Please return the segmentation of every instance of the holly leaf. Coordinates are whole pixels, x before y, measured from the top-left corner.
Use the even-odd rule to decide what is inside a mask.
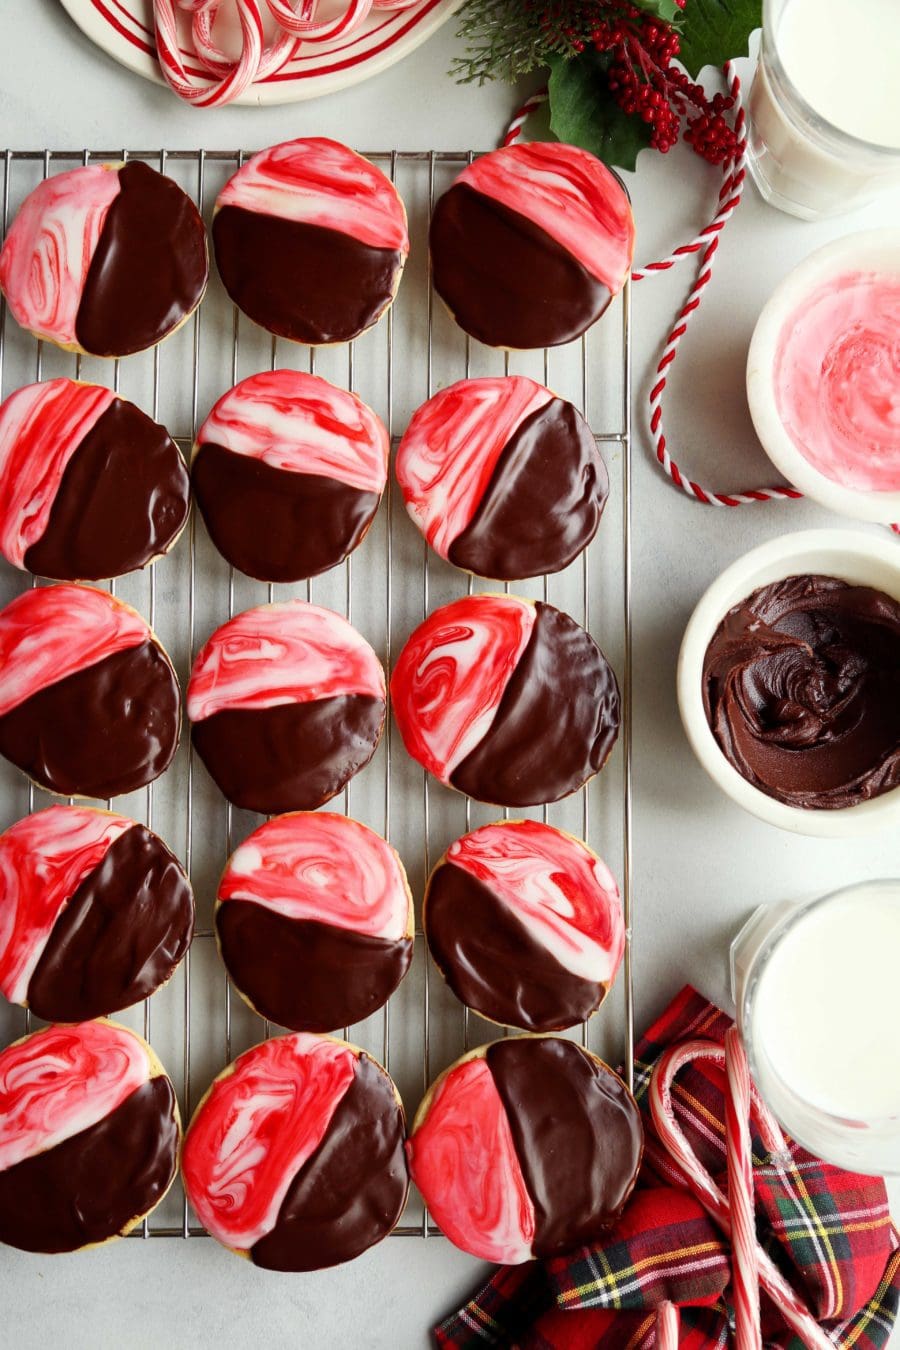
[[[762,0],[688,0],[684,24],[681,30],[679,59],[694,79],[705,65],[722,66],[727,60],[747,54],[750,34],[762,25]]]
[[[549,83],[550,107],[550,129],[559,140],[589,150],[608,164],[627,170],[635,170],[638,153],[650,145],[651,129],[640,117],[625,114],[610,92],[607,83],[606,58],[590,50],[575,59],[553,58]]]
[[[684,12],[675,0],[635,0],[636,6],[643,11],[654,15],[664,21],[679,28],[685,16]]]

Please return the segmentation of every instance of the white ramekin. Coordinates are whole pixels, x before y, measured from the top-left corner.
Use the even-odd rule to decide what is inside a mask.
[[[851,807],[832,809],[802,809],[779,802],[752,785],[729,763],[715,739],[704,711],[702,692],[704,658],[711,639],[725,614],[759,587],[798,574],[830,575],[854,584],[870,586],[900,601],[900,546],[888,537],[880,538],[849,529],[807,530],[779,537],[747,553],[726,569],[702,596],[686,628],[678,660],[677,685],[679,707],[685,731],[697,759],[716,784],[740,806],[763,821],[792,832],[830,838],[846,838],[867,834],[900,823],[900,787]]]
[[[773,293],[759,317],[749,349],[746,379],[749,408],[757,435],[773,464],[796,488],[825,507],[856,519],[884,523],[900,522],[900,492],[865,491],[848,488],[823,475],[802,455],[782,423],[777,408],[773,384],[775,356],[784,323],[810,293],[831,277],[853,270],[874,271],[900,275],[900,229],[882,229],[851,234],[814,252],[785,278]]]

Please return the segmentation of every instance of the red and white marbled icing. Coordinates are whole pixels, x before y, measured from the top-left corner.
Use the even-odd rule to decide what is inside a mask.
[[[537,142],[501,148],[474,161],[456,180],[530,219],[571,254],[614,295],[621,289],[630,269],[634,248],[634,222],[630,204],[622,187],[603,163],[587,151],[565,144]]]
[[[524,421],[556,397],[546,388],[523,376],[461,380],[429,399],[414,415],[396,453],[395,472],[408,511],[432,548],[446,559],[453,541],[468,527],[481,501],[502,452]]]
[[[514,912],[540,946],[544,947],[568,972],[587,980],[610,984],[619,969],[624,951],[625,932],[618,887],[608,867],[579,841],[542,822],[524,820],[497,823],[479,828],[454,842],[447,851],[446,860],[479,880]]]
[[[369,936],[399,941],[408,934],[410,901],[402,867],[394,850],[375,832],[353,819],[330,812],[296,812],[276,817],[254,831],[230,858],[219,885],[218,901],[247,900],[294,920],[313,920]]]
[[[410,636],[399,657],[391,681],[392,708],[408,752],[441,781],[448,785],[453,770],[477,747],[491,726],[508,683],[531,636],[535,621],[535,606],[514,596],[484,594],[464,597],[435,611]]]
[[[12,1003],[23,1003],[27,998],[29,982],[45,948],[57,918],[83,881],[100,866],[111,844],[135,824],[128,818],[88,807],[56,805],[23,818],[0,836],[0,991]]]
[[[213,444],[239,455],[257,459],[273,468],[331,478],[363,491],[382,494],[386,482],[389,450],[387,431],[378,417],[357,397],[317,376],[284,368],[258,374],[241,381],[219,399],[198,434],[198,445]]]
[[[0,288],[5,293],[10,310],[21,326],[65,346],[77,345],[75,326],[85,282],[110,207],[120,190],[118,165],[85,165],[51,177],[39,184],[23,202],[0,251]]]
[[[268,708],[289,703],[305,703],[343,695],[359,694],[385,699],[384,670],[370,645],[341,615],[299,599],[246,610],[215,630],[194,661],[187,692],[187,710],[190,721],[201,721],[224,709]]]
[[[783,324],[775,356],[773,384],[779,417],[799,452],[820,473],[843,486],[860,491],[900,492],[900,276],[867,272],[850,272],[831,278],[803,300]]]
[[[0,716],[6,713],[36,693],[116,653],[152,640],[152,632],[142,617],[107,592],[78,584],[60,584],[27,590],[0,611]]]
[[[14,392],[0,405],[0,552],[14,566],[25,569],[25,552],[43,536],[67,465],[90,431],[117,397],[111,389],[60,378],[48,382],[29,385]]]
[[[216,208],[231,206],[295,222],[324,227],[348,235],[369,246],[409,253],[409,242],[405,208],[389,179],[375,166],[339,142],[318,136],[285,142],[265,150],[253,157],[234,174],[217,199]]]
[[[67,1026],[53,1026],[32,1035],[0,1052],[0,1172],[59,1144],[105,1119],[152,1076],[147,1052],[140,1039],[118,1024],[99,1020]]]
[[[502,1264],[517,1264],[531,1258],[535,1229],[535,1208],[526,1187],[505,1110],[486,1061],[478,1057],[452,1067],[436,1085],[426,1116],[406,1143],[410,1172],[440,1228],[452,1242],[481,1259]]]
[[[186,1191],[200,1219],[210,1233],[226,1246],[245,1251],[274,1229],[283,1200],[294,1178],[325,1136],[335,1111],[352,1083],[358,1058],[345,1043],[302,1032],[271,1039],[242,1054],[214,1083],[194,1117],[183,1144],[182,1168]]]

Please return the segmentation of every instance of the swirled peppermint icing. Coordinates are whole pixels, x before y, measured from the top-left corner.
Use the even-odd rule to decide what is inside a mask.
[[[531,637],[535,622],[535,606],[516,597],[486,594],[462,598],[436,611],[410,636],[395,667],[391,683],[393,713],[408,751],[443,783],[449,784],[454,769],[476,748],[491,727],[508,684]]]
[[[27,996],[29,982],[61,912],[80,884],[98,868],[114,841],[135,825],[129,818],[84,807],[53,806],[22,819],[0,836],[0,990],[10,1002],[23,1003]]]
[[[62,378],[23,387],[9,396],[0,407],[0,553],[16,566],[24,569],[26,551],[44,535],[65,469],[89,432],[117,397],[112,390]]]
[[[900,492],[900,277],[868,272],[848,272],[830,279],[806,297],[785,320],[778,340],[772,377],[778,413],[797,450],[819,473],[844,486],[858,491]]]
[[[66,584],[27,590],[0,611],[0,717],[33,695],[117,653],[134,648],[153,640],[150,628],[137,612],[105,591],[79,585]]]
[[[47,178],[27,197],[14,220],[0,254],[0,286],[19,325],[66,346],[77,346],[76,321],[87,277],[110,207],[120,191],[118,165],[89,165]]]
[[[231,856],[219,884],[218,900],[222,903],[241,899],[293,920],[311,920],[365,935],[395,941],[408,936],[411,903],[403,871],[395,851],[375,832],[353,819],[330,812],[284,814],[257,828]]]
[[[487,825],[456,840],[446,852],[446,862],[476,878],[521,919],[538,944],[547,950],[562,967],[583,979],[608,983],[616,976],[624,951],[624,927],[617,883],[605,863],[578,840],[541,822],[522,820]]]
[[[112,1022],[94,1021],[66,1027],[51,1027],[36,1033],[0,1052],[0,1173],[95,1126],[125,1102],[133,1092],[150,1080],[151,1070],[145,1045],[136,1035]]]
[[[597,157],[575,146],[541,141],[505,147],[477,159],[455,180],[534,222],[572,255],[614,295],[620,290],[629,272],[634,246],[634,221],[626,193],[611,172]]]
[[[326,138],[312,137],[288,141],[262,151],[237,170],[218,197],[215,208],[232,207],[341,232],[371,246],[408,253],[409,247],[405,208],[392,184],[378,168],[340,143]]]
[[[358,397],[317,376],[284,368],[254,375],[238,383],[218,400],[198,434],[198,448],[210,443],[236,454],[259,460],[273,468],[331,478],[362,491],[382,494],[387,477],[388,437],[382,422]]]
[[[430,545],[441,556],[447,559],[452,543],[469,524],[488,487],[496,465],[512,436],[530,416],[547,406],[554,398],[550,391],[526,377],[514,376],[460,381],[437,394],[416,411],[398,449],[395,469],[408,511]]]
[[[486,1060],[478,1056],[453,1066],[433,1087],[426,1115],[417,1118],[407,1147],[411,1176],[427,1200],[429,1209],[446,1236],[456,1245],[487,1261],[516,1265],[531,1258],[535,1227],[534,1205],[528,1193],[511,1134],[509,1122]]]
[[[202,721],[223,710],[262,709],[293,703],[303,703],[356,694],[384,700],[385,692],[384,672],[372,648],[347,620],[334,612],[297,599],[247,610],[218,628],[196,656],[187,691],[188,715],[193,722]]]

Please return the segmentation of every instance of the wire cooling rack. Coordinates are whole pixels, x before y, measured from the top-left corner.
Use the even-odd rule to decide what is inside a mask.
[[[386,421],[394,448],[414,409],[435,390],[464,376],[516,373],[538,379],[584,410],[610,469],[611,496],[594,544],[562,574],[512,586],[514,592],[564,608],[594,634],[617,672],[623,697],[623,727],[611,761],[588,787],[561,803],[520,813],[541,818],[587,840],[618,873],[628,930],[625,961],[616,987],[595,1019],[570,1034],[614,1063],[632,1063],[631,525],[630,310],[629,286],[584,340],[544,352],[501,354],[464,337],[434,295],[427,267],[427,225],[434,200],[474,156],[473,152],[381,152],[368,155],[395,181],[409,211],[412,252],[397,300],[385,320],[351,345],[314,350],[270,337],[231,306],[215,274],[201,308],[179,332],[150,352],[116,361],[74,356],[31,338],[0,310],[0,389],[4,396],[24,383],[66,375],[110,385],[165,424],[187,457],[197,428],[216,399],[241,377],[280,365],[310,370],[357,392]],[[388,672],[407,635],[430,610],[468,591],[499,589],[495,583],[475,581],[429,553],[390,482],[384,502],[366,539],[341,568],[299,586],[266,585],[238,575],[217,555],[196,515],[172,554],[146,571],[109,585],[146,616],[169,652],[184,688],[193,655],[215,626],[250,605],[297,595],[344,612],[380,653]],[[233,1057],[273,1031],[232,992],[216,952],[211,918],[217,881],[227,856],[261,819],[226,804],[194,756],[186,730],[172,768],[151,787],[115,800],[114,808],[154,827],[186,864],[198,903],[194,946],[169,984],[141,1006],[117,1017],[151,1040],[177,1087],[185,1122],[216,1073]],[[429,962],[419,920],[425,877],[451,841],[464,831],[496,818],[498,812],[442,787],[408,758],[390,722],[374,760],[327,809],[343,809],[385,835],[401,853],[417,903],[417,937],[412,969],[383,1011],[341,1033],[383,1062],[396,1080],[410,1119],[431,1080],[465,1050],[503,1033],[461,1008]],[[194,197],[208,221],[217,192],[250,151],[13,151],[1,152],[3,233],[22,199],[44,176],[96,160],[142,159],[174,177]],[[136,1235],[185,1238],[203,1234],[178,1185]],[[0,761],[0,824],[6,825],[53,800]],[[415,1194],[396,1234],[427,1237],[438,1232]],[[0,1006],[0,1046],[33,1028],[29,1012]],[[22,574],[0,563],[0,602],[5,603],[29,584]]]

